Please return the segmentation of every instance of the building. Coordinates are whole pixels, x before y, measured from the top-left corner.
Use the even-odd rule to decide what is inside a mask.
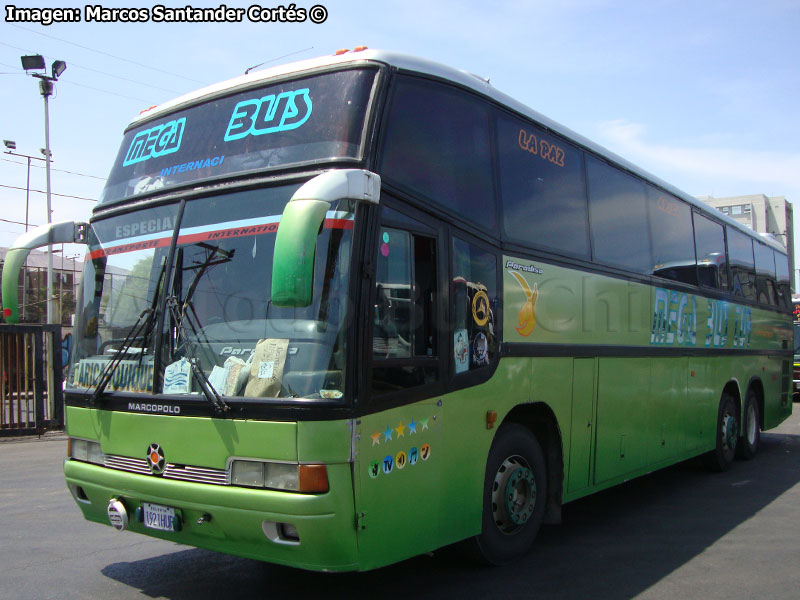
[[[48,256],[47,252],[32,250],[27,258],[26,267],[20,274],[18,292],[21,323],[47,323],[47,278]],[[83,264],[70,257],[65,257],[58,246],[54,246],[53,265],[53,292],[57,299],[56,306],[56,320],[63,325],[71,325],[72,315],[74,315],[78,288]],[[0,269],[4,265],[7,248],[0,248]]]
[[[763,194],[719,198],[704,195],[697,198],[706,203],[751,229],[762,234],[769,234],[786,248],[788,253],[793,289],[797,289],[794,283],[795,266],[794,261],[793,218],[793,208],[791,203],[782,196],[769,197]]]

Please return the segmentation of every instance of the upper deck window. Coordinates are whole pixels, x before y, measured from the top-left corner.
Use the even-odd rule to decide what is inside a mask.
[[[727,228],[729,262],[731,274],[730,289],[735,295],[744,297],[749,300],[755,301],[757,296],[756,291],[756,280],[754,256],[752,238],[729,226]]]
[[[587,162],[587,167],[589,190],[589,210],[595,261],[617,266],[641,273],[651,274],[654,263],[651,254],[646,201],[646,191],[640,180],[612,166],[594,158],[589,158]]]
[[[202,179],[331,159],[358,159],[361,155],[361,140],[376,73],[372,68],[334,72],[272,84],[204,102],[183,110],[150,121],[127,132],[101,198],[101,203],[108,203],[152,191]]]
[[[698,285],[691,212],[689,205],[675,197],[651,186],[647,186],[648,207],[653,258],[653,274],[658,276],[692,285]]]
[[[495,206],[492,173],[488,105],[468,94],[449,87],[410,77],[399,77],[390,102],[390,110],[383,143],[380,172],[385,179],[420,196],[420,200],[430,201],[484,229],[495,230]]]
[[[584,258],[589,258],[588,218],[582,153],[576,147],[528,122],[501,114],[497,125],[499,172],[503,212],[503,226],[506,236],[511,240],[526,245],[549,249]]]
[[[720,289],[724,289],[728,283],[724,229],[722,225],[695,211],[693,215],[698,278],[700,285]]]

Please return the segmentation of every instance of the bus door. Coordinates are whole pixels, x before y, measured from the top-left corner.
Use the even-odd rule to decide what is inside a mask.
[[[385,563],[421,553],[439,545],[438,524],[442,470],[441,425],[443,387],[439,327],[446,307],[442,293],[442,232],[427,217],[424,223],[383,205],[376,239],[369,251],[374,265],[374,280],[370,282],[369,322],[366,326],[367,336],[361,381],[367,389],[369,412],[357,421],[355,467],[357,524],[361,568],[367,568],[373,563]]]

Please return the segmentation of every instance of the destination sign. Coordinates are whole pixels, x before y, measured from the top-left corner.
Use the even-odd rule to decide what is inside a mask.
[[[364,125],[377,68],[360,68],[338,71],[276,83],[264,83],[222,98],[214,98],[169,115],[160,116],[126,132],[118,155],[101,196],[101,205],[201,180],[327,159],[358,158]]]

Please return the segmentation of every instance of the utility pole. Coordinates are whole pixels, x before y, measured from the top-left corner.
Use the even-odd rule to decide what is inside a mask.
[[[47,222],[49,225],[52,221],[51,188],[51,173],[50,168],[51,156],[49,140],[49,97],[53,94],[54,84],[67,67],[65,61],[57,60],[52,63],[52,76],[40,73],[29,73],[34,77],[39,79],[39,89],[44,101],[45,137],[46,190],[47,204]],[[53,270],[52,245],[48,244],[47,295],[47,323],[52,325],[55,321],[55,299],[53,293]],[[22,65],[26,72],[33,70],[46,70],[45,59],[42,55],[21,56]]]

